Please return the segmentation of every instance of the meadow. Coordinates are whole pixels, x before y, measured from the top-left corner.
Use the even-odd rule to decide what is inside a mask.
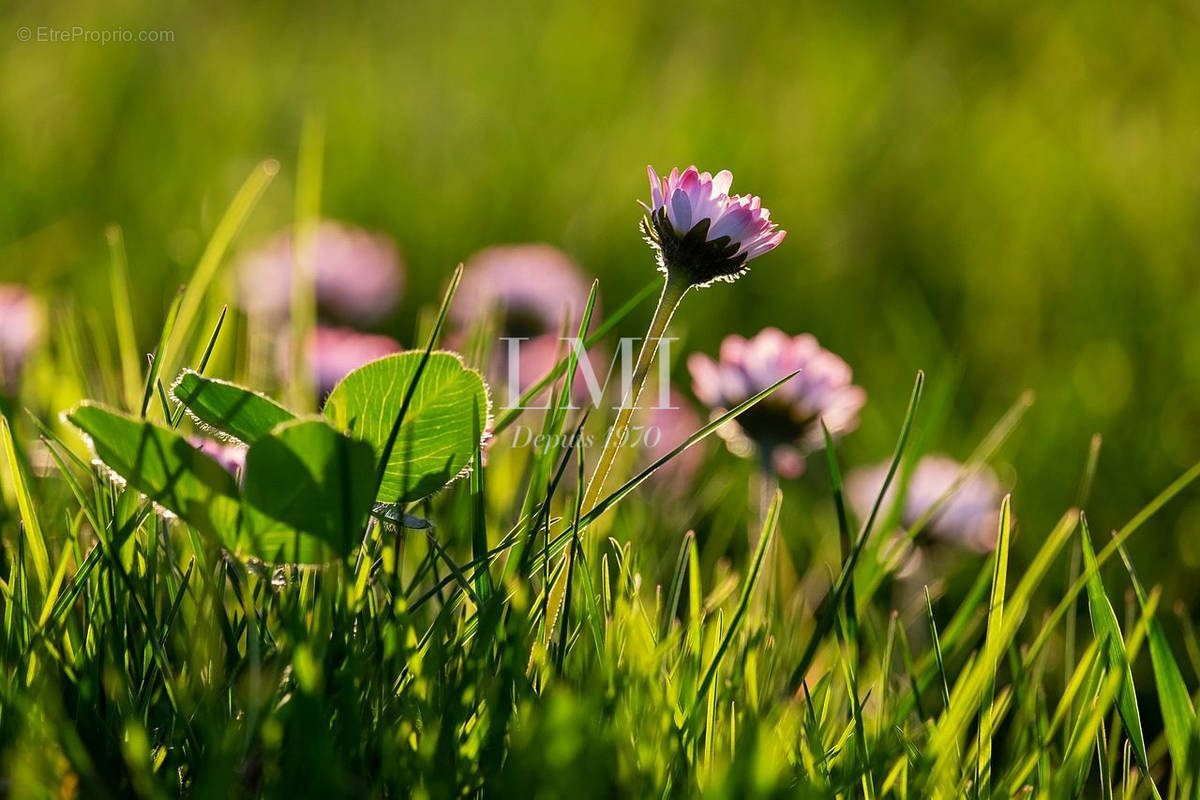
[[[0,99],[0,794],[12,796],[230,796],[1193,797],[1200,789],[1200,642],[1195,631],[1200,531],[1200,331],[1197,327],[1196,9],[1119,3],[1102,17],[1086,4],[767,5],[752,12],[715,0],[685,6],[603,4],[413,4],[336,10],[310,3],[194,8],[20,4],[2,11]]]

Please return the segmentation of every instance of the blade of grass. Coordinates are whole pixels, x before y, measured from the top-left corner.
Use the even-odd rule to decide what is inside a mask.
[[[660,629],[660,640],[665,640],[677,615],[688,561],[689,546],[695,537],[695,532],[690,530],[684,535],[677,558],[672,581],[668,604],[664,610],[664,614]]]
[[[1119,671],[1123,675],[1121,689],[1116,701],[1116,707],[1141,769],[1149,774],[1149,766],[1136,693],[1122,634],[1117,617],[1105,592],[1095,561],[1095,556],[1085,515],[1081,513],[1081,540],[1083,563],[1090,576],[1087,585],[1088,605],[1093,631],[1097,639],[1105,643],[1109,671]]]
[[[1078,792],[1072,790],[1068,783],[1078,781],[1079,769],[1089,759],[1095,736],[1122,686],[1122,671],[1110,671],[1103,682],[1095,701],[1086,706],[1069,752],[1065,755],[1062,766],[1057,775],[1051,794],[1055,797],[1077,796]],[[1132,632],[1125,649],[1134,658],[1146,633],[1146,620],[1152,615],[1157,604],[1157,596],[1153,596],[1143,610],[1142,618]]]
[[[561,675],[568,643],[568,633],[570,629],[570,616],[573,581],[576,568],[576,563],[582,554],[579,547],[579,519],[582,512],[583,494],[583,460],[576,449],[579,481],[574,511],[572,528],[575,532],[572,543],[567,552],[567,572],[561,614],[560,633],[556,659],[556,670]]]
[[[940,679],[940,686],[943,705],[943,713],[950,708],[950,692],[941,645],[931,602],[928,586],[924,586],[924,593],[927,621],[930,632],[932,648],[935,657],[938,675]]]
[[[984,652],[991,674],[984,693],[983,708],[978,736],[978,749],[980,768],[979,785],[981,794],[986,797],[990,792],[992,738],[998,721],[994,705],[996,675],[1005,643],[1000,639],[1003,622],[1011,532],[1011,495],[1005,495],[1001,504],[994,570],[989,602]]]
[[[45,591],[50,585],[51,575],[49,553],[42,529],[36,513],[35,504],[8,420],[4,415],[0,414],[0,447],[3,451],[15,492],[22,525],[22,539],[27,545],[39,586]]]
[[[761,531],[750,569],[744,582],[737,607],[726,631],[700,683],[690,717],[694,718],[714,678],[724,655],[737,632],[744,617],[757,581],[764,557],[777,528],[779,512],[782,502],[782,490],[776,490]]]
[[[224,324],[228,309],[227,303],[222,308],[204,351],[196,368],[196,374],[203,376]],[[184,404],[180,402],[175,410],[174,415],[170,420],[171,428],[177,428],[187,410]],[[175,396],[173,386],[171,397]]]
[[[323,175],[324,121],[317,115],[309,114],[302,125],[298,158],[295,203],[295,221],[289,323],[291,365],[287,394],[291,408],[301,413],[315,411],[313,384],[306,345],[309,334],[316,322],[316,238],[319,219]]]
[[[952,779],[956,760],[953,745],[965,730],[980,701],[988,681],[995,676],[988,657],[992,652],[1002,652],[1012,641],[1028,610],[1030,600],[1057,555],[1074,530],[1078,516],[1073,509],[1065,514],[1047,538],[1005,604],[1004,618],[997,637],[993,639],[991,649],[985,651],[985,657],[977,660],[970,670],[964,670],[955,691],[951,695],[951,703],[931,734],[929,749],[935,758],[934,775],[935,785],[944,791],[953,784]]]
[[[110,254],[110,289],[114,315],[126,408],[130,410],[136,407],[139,395],[141,369],[137,346],[128,276],[128,263],[121,228],[115,224],[109,226],[106,233]]]
[[[821,615],[804,651],[788,682],[788,692],[793,695],[798,690],[821,642],[832,627],[851,580],[856,563],[868,540],[883,501],[895,475],[906,446],[920,400],[925,373],[918,371],[895,450],[882,486],[868,518],[847,558],[828,598],[828,604]]]
[[[486,516],[486,503],[483,460],[482,431],[475,429],[474,434],[475,445],[474,466],[469,477],[469,492],[471,500],[471,509],[472,553],[475,560],[484,560],[483,564],[474,571],[475,590],[481,601],[486,603],[492,595],[492,583],[486,556],[488,550]],[[476,419],[481,418],[477,412]]]
[[[174,329],[160,346],[160,359],[164,364],[168,375],[173,375],[182,359],[182,347],[197,320],[207,293],[232,242],[265,190],[279,170],[279,162],[269,158],[256,166],[238,190],[216,227],[182,295]]]
[[[1144,507],[1122,528],[1114,535],[1113,540],[1096,555],[1096,568],[1102,566],[1132,534],[1139,530],[1141,526],[1200,475],[1200,462],[1197,462],[1161,492]],[[1028,666],[1050,639],[1058,623],[1072,606],[1075,599],[1084,588],[1090,575],[1086,570],[1068,589],[1040,629],[1034,641],[1027,649],[1023,662]]]
[[[171,303],[156,349],[150,358],[149,368],[144,388],[140,410],[140,415],[144,420],[148,414],[153,394],[158,384],[161,367],[168,342],[174,329],[178,316],[179,309],[186,290],[182,286]]]
[[[1077,497],[1076,508],[1085,509],[1090,496],[1099,457],[1102,440],[1099,433],[1092,435]],[[1068,674],[1074,663],[1076,644],[1076,614],[1067,614],[1064,626],[1064,656],[1063,661],[1066,666],[1064,674]],[[1068,571],[1068,585],[1072,584],[1078,579],[1082,554],[1080,549],[1072,548]]]
[[[1163,718],[1164,732],[1177,781],[1182,788],[1194,787],[1197,779],[1196,756],[1198,749],[1196,713],[1180,669],[1169,644],[1165,633],[1150,607],[1146,593],[1137,577],[1131,560],[1123,547],[1117,546],[1147,625],[1152,666],[1159,703]]]
[[[838,466],[833,438],[823,419],[820,421],[825,447],[825,451],[838,525],[841,561],[845,564],[850,556],[852,544],[848,518],[844,501],[844,494],[841,474]],[[857,640],[857,614],[852,571],[846,588],[844,605],[847,617],[848,626],[847,635],[852,640]]]

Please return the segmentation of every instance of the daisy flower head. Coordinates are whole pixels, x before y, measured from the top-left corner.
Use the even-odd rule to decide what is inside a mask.
[[[756,455],[781,477],[794,478],[805,472],[807,454],[825,447],[821,421],[835,438],[857,429],[859,412],[866,400],[865,391],[852,383],[852,370],[842,358],[823,348],[810,333],[792,337],[775,328],[766,328],[749,340],[735,334],[724,338],[717,360],[702,354],[692,354],[687,361],[695,395],[717,414],[734,407],[796,371],[794,377],[718,431],[733,453],[743,456]]]
[[[652,167],[647,167],[651,193],[650,205],[642,204],[648,215],[642,220],[642,228],[648,242],[656,253],[660,269],[671,278],[682,280],[687,286],[704,287],[716,281],[732,282],[745,273],[749,261],[772,250],[782,242],[787,233],[770,220],[770,214],[758,196],[729,194],[733,175],[726,169],[714,175],[692,166],[681,172],[677,168],[661,179]]]
[[[318,309],[326,315],[350,322],[372,324],[383,319],[397,307],[403,290],[403,268],[396,245],[388,237],[327,219],[315,227],[313,242],[314,287]],[[285,230],[274,236],[266,244],[244,256],[237,264],[239,305],[249,311],[275,317],[286,317],[291,305],[291,278],[294,265],[295,231]]]
[[[973,471],[966,470],[963,464],[946,455],[932,454],[920,459],[910,475],[899,515],[899,526],[907,531],[933,511],[926,528],[932,537],[982,553],[995,549],[1003,490],[994,472],[985,466]],[[889,465],[885,463],[852,471],[846,478],[846,494],[852,508],[862,517],[868,515],[883,485]],[[893,482],[881,505],[881,512],[890,509],[896,500],[897,483]],[[935,505],[945,497],[940,506]]]
[[[590,291],[590,285],[572,259],[565,253],[549,244],[534,243],[491,246],[477,252],[468,259],[450,313],[452,320],[462,329],[490,314],[499,314],[500,335],[505,337],[534,338],[548,334],[557,338],[565,319],[572,336],[585,307]]]
[[[462,278],[449,313],[458,331],[458,340],[480,320],[495,318],[498,338],[487,369],[494,379],[505,382],[515,379],[516,386],[508,387],[520,392],[535,384],[567,354],[566,344],[560,338],[565,328],[567,337],[575,336],[590,294],[590,283],[569,255],[551,245],[540,243],[489,246],[473,254],[466,262]],[[587,397],[583,381],[578,379],[574,385],[576,401]],[[594,310],[592,320],[594,325],[599,313]]]

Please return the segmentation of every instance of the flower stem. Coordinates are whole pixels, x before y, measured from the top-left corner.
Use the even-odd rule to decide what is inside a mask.
[[[590,510],[599,502],[619,450],[625,439],[630,420],[641,394],[662,337],[672,317],[691,284],[668,275],[635,364],[630,389],[630,396],[624,397],[595,470],[585,490],[580,508]],[[565,578],[570,572],[569,567],[575,557],[575,547],[582,537],[579,532],[568,543],[563,557],[566,568],[560,570],[558,578],[543,591],[548,591],[542,642],[547,646],[551,642],[565,598]]]
[[[629,396],[623,398],[598,462],[586,489],[582,507],[589,511],[599,502],[619,451],[627,437],[629,424],[643,390],[661,340],[672,317],[690,286],[686,281],[668,276],[645,337],[643,341],[633,370]]]
[[[765,534],[755,532],[762,530],[770,511],[770,507],[779,488],[779,479],[763,449],[759,467],[755,472],[753,480],[757,485],[759,503],[758,524],[749,531],[749,553],[754,553],[758,546],[758,537]],[[764,592],[758,593],[758,611],[763,614],[768,609],[777,608],[777,598],[782,596],[780,571],[782,564],[778,553],[781,545],[778,537],[770,542],[768,551],[765,556],[762,572],[767,581]]]

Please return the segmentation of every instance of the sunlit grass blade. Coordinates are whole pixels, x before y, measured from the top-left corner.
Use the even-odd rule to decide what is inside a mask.
[[[1200,751],[1200,730],[1197,725],[1197,716],[1181,672],[1164,631],[1150,607],[1147,596],[1123,547],[1118,547],[1122,560],[1128,573],[1138,602],[1147,623],[1151,660],[1167,744],[1170,751],[1174,775],[1181,788],[1195,787],[1197,780],[1196,760]]]
[[[874,783],[874,776],[871,770],[872,759],[870,746],[867,739],[863,708],[863,700],[860,696],[857,669],[857,648],[852,645],[846,648],[846,652],[838,655],[849,700],[854,743],[860,762],[858,769],[861,776],[860,781],[863,796],[868,800],[872,800],[876,795]]]
[[[185,290],[181,287],[169,308],[162,331],[154,352],[150,357],[148,371],[140,408],[140,416],[145,420],[149,411],[152,397],[159,383],[159,378],[168,342],[174,329]]]
[[[1100,685],[1096,700],[1085,706],[1070,747],[1056,776],[1051,795],[1056,797],[1077,796],[1080,769],[1088,761],[1096,734],[1123,685],[1123,673],[1119,670],[1111,670]],[[1135,658],[1146,633],[1146,621],[1152,615],[1157,604],[1157,596],[1153,596],[1143,610],[1142,618],[1134,628],[1124,648],[1131,658]]]
[[[694,717],[714,678],[724,655],[741,625],[757,582],[764,557],[773,538],[778,524],[779,509],[782,504],[782,491],[777,490],[769,508],[760,533],[757,545],[749,571],[744,580],[738,604],[729,625],[698,686],[696,699],[691,716]]]
[[[1105,643],[1109,670],[1122,673],[1122,686],[1116,700],[1116,706],[1140,767],[1148,774],[1149,766],[1136,693],[1122,634],[1117,617],[1105,592],[1095,561],[1095,556],[1085,515],[1081,514],[1081,541],[1084,566],[1090,576],[1087,584],[1088,606],[1094,634],[1098,640]]]
[[[1096,554],[1096,569],[1101,566],[1145,523],[1173,498],[1200,476],[1200,462],[1197,462],[1155,497],[1115,534],[1112,540]],[[1031,663],[1050,639],[1057,625],[1073,604],[1075,599],[1084,588],[1090,572],[1086,569],[1066,591],[1039,631],[1032,644],[1027,648],[1024,660],[1026,664]]]
[[[689,609],[688,626],[689,634],[688,638],[692,654],[696,662],[696,669],[698,674],[701,667],[700,659],[702,630],[702,604],[703,590],[698,547],[693,536],[687,545],[688,561],[688,587]]]
[[[295,212],[293,255],[290,289],[289,337],[291,361],[286,396],[289,407],[301,414],[315,410],[314,384],[306,347],[309,335],[316,322],[316,282],[317,232],[319,223],[324,161],[324,124],[320,115],[310,114],[305,117],[301,130],[298,156],[294,206]]]
[[[845,564],[850,557],[852,542],[850,529],[845,505],[843,486],[833,438],[825,423],[822,419],[820,423],[825,447],[826,460],[831,482],[831,487],[838,525],[841,561]],[[850,571],[844,599],[846,636],[853,643],[857,638],[857,623],[858,617],[855,600],[853,577],[853,571]]]
[[[565,447],[569,448],[573,443],[563,443],[561,434],[572,399],[572,391],[581,351],[572,346],[568,352],[565,379],[550,409],[543,419],[543,441],[559,442],[555,447],[535,448],[526,496],[522,508],[522,515],[529,514],[537,503],[537,496],[545,484],[554,459]],[[551,587],[544,590],[547,617],[543,645],[548,648],[562,604],[568,597],[564,581],[570,577],[572,569],[568,568],[560,572],[563,577]],[[593,281],[575,336],[576,341],[583,340],[589,328],[597,297],[598,281]],[[574,540],[568,545],[566,557],[569,565],[574,563],[575,544]],[[567,332],[568,319],[563,321],[563,334]],[[544,503],[548,509],[549,494]]]
[[[492,583],[486,558],[488,549],[486,515],[486,503],[484,477],[482,431],[474,430],[476,446],[473,458],[473,466],[469,479],[469,489],[471,501],[471,527],[472,553],[475,560],[485,562],[474,571],[475,590],[481,601],[486,603],[490,599],[492,592]],[[476,414],[477,418],[482,418],[482,414]]]
[[[574,506],[572,530],[575,536],[567,550],[565,589],[562,600],[561,621],[559,625],[559,639],[556,656],[556,669],[561,674],[566,653],[570,628],[572,591],[577,562],[582,554],[579,547],[579,520],[582,512],[583,494],[583,475],[582,460],[577,449],[575,452],[577,461],[579,481],[576,485],[578,489]]]
[[[988,682],[994,678],[994,671],[988,657],[978,659],[970,669],[964,671],[951,695],[950,706],[940,719],[930,737],[930,749],[936,756],[933,778],[937,786],[944,791],[953,785],[952,774],[957,760],[953,746],[965,730],[976,711]],[[1076,527],[1078,515],[1074,510],[1067,512],[1046,538],[1030,565],[1025,569],[1019,582],[1005,603],[1003,620],[997,637],[993,638],[985,656],[1002,651],[1010,645],[1027,612],[1031,598],[1063,546]]]
[[[930,633],[931,649],[934,654],[943,705],[943,714],[950,706],[950,692],[940,640],[928,587],[927,585],[924,589],[925,606],[927,622]]]
[[[1090,441],[1088,455],[1082,475],[1076,503],[1076,507],[1082,510],[1086,509],[1098,464],[1102,439],[1098,433],[1093,435]],[[1064,654],[1063,661],[1067,671],[1073,667],[1076,647],[1076,635],[1077,615],[1068,613],[1064,625]],[[1072,548],[1068,571],[1068,586],[1077,580],[1081,566],[1082,552],[1080,548]]]
[[[14,438],[7,418],[0,413],[0,448],[2,448],[9,476],[15,492],[22,525],[22,541],[26,543],[27,549],[33,563],[35,575],[43,592],[49,588],[51,577],[50,561],[47,545],[36,510],[36,506]]]
[[[194,375],[203,376],[221,333],[227,315],[228,305],[223,305],[203,353],[198,363]],[[181,402],[171,419],[171,427],[177,427],[186,411]],[[174,396],[174,387],[172,387],[172,396]]]
[[[279,162],[267,159],[256,166],[238,190],[213,232],[183,292],[175,325],[160,348],[160,360],[165,364],[165,374],[172,375],[185,358],[182,349],[198,319],[208,292],[234,239],[265,190],[279,170]]]
[[[1005,495],[1001,504],[993,576],[988,607],[987,630],[984,645],[984,657],[991,674],[985,689],[978,736],[978,753],[980,766],[979,787],[981,793],[986,797],[990,790],[992,739],[998,721],[997,712],[994,704],[996,676],[1001,656],[1006,644],[1002,639],[1002,635],[1011,533],[1011,495]]]
[[[913,657],[911,644],[907,633],[905,623],[897,624],[897,634],[904,671],[908,684],[908,691],[914,708],[919,719],[923,722],[928,719],[929,715],[921,700],[921,691],[916,664]],[[907,712],[897,712],[895,716],[904,716]],[[906,709],[904,705],[898,703],[899,708]],[[926,599],[928,600],[927,586],[926,591]]]
[[[668,602],[664,610],[660,631],[660,639],[666,638],[677,615],[685,576],[687,570],[689,549],[695,537],[695,532],[689,530],[683,537],[675,565]]]
[[[139,398],[141,369],[136,337],[128,276],[128,264],[121,227],[112,225],[105,231],[110,253],[110,290],[117,335],[117,340],[125,405],[128,410],[135,408]]]
[[[63,547],[60,552],[58,564],[54,571],[52,580],[45,593],[42,610],[37,619],[38,628],[42,628],[50,617],[60,593],[66,572],[72,556],[70,549]]]
[[[859,556],[868,541],[878,513],[897,470],[906,447],[919,404],[924,380],[924,373],[918,371],[897,442],[887,473],[871,512],[846,560],[828,598],[826,607],[818,618],[817,625],[810,637],[807,645],[788,682],[788,690],[793,693],[799,689],[818,647],[832,627],[849,585]]]

